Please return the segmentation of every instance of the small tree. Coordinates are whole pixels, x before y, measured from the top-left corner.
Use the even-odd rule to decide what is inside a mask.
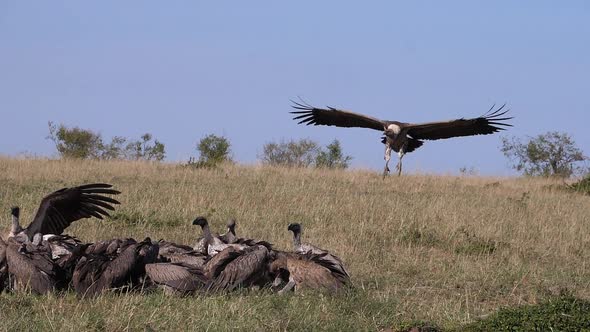
[[[164,144],[155,139],[151,145],[152,135],[148,133],[144,134],[140,140],[130,140],[124,137],[118,136],[113,137],[110,143],[105,144],[100,134],[95,133],[89,130],[81,129],[77,127],[71,128],[65,127],[62,123],[58,126],[49,121],[49,134],[48,138],[54,142],[61,157],[66,158],[75,158],[86,159],[91,158],[109,160],[115,159],[142,160],[153,160],[160,161],[164,159],[165,155],[165,148]]]
[[[77,158],[81,159],[92,158],[100,158],[101,152],[103,146],[102,139],[100,135],[89,130],[81,129],[77,127],[72,128],[68,128],[61,124],[57,127],[53,122],[49,122],[49,134],[48,139],[50,139],[54,142],[61,157],[66,158]]]
[[[579,173],[583,171],[583,167],[576,164],[587,159],[583,154],[576,146],[572,138],[567,133],[553,132],[548,132],[532,138],[529,138],[523,142],[519,139],[514,137],[510,138],[502,137],[502,146],[501,150],[513,163],[512,167],[518,171],[522,171],[525,175],[532,176],[550,176],[569,177],[575,173]]]
[[[352,156],[344,156],[342,150],[341,146],[339,141],[335,139],[331,144],[327,145],[325,150],[323,149],[319,151],[315,161],[316,167],[333,168],[345,169],[349,166],[349,162],[352,160]]]
[[[213,167],[218,165],[220,163],[227,161],[231,161],[230,152],[230,142],[226,137],[210,134],[200,140],[197,146],[197,150],[199,151],[199,159],[197,166]]]
[[[127,159],[138,160],[145,160],[152,161],[150,160],[160,161],[165,158],[165,148],[164,144],[155,139],[151,145],[152,135],[147,133],[141,137],[141,141],[137,140],[132,141],[128,143],[125,149]]]
[[[273,165],[279,165],[291,167],[306,167],[312,165],[317,157],[318,150],[318,144],[308,139],[302,139],[298,141],[291,140],[287,142],[283,141],[279,143],[268,143],[263,146],[263,154],[259,157],[264,164]]]

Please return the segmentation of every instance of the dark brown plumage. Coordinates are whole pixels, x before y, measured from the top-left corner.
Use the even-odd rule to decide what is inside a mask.
[[[226,263],[224,267],[219,274],[209,281],[207,288],[214,291],[225,290],[233,290],[237,288],[247,288],[253,286],[262,286],[270,281],[268,270],[268,266],[271,255],[267,247],[261,245],[257,245],[238,251],[234,259]]]
[[[8,277],[8,268],[6,260],[6,253],[7,245],[5,241],[0,236],[0,293],[7,287]]]
[[[103,195],[116,195],[120,193],[118,190],[110,189],[113,185],[101,183],[95,183],[69,188],[64,188],[50,194],[43,198],[32,222],[23,230],[18,222],[18,207],[13,208],[13,215],[17,215],[15,223],[13,218],[13,224],[11,236],[15,236],[21,233],[25,234],[30,241],[36,233],[46,234],[54,234],[59,235],[73,222],[80,219],[94,217],[101,219],[105,216],[109,216],[108,210],[114,210],[113,204],[120,204],[117,200]]]
[[[146,274],[153,283],[162,287],[167,291],[183,294],[191,293],[203,287],[207,280],[202,269],[189,264],[179,263],[155,263],[146,265]]]
[[[39,235],[38,240],[33,242],[23,243],[19,242],[15,239],[11,238],[7,241],[6,254],[6,260],[8,268],[8,272],[14,277],[14,287],[18,290],[29,290],[36,294],[45,294],[56,289],[58,280],[58,266],[53,262],[50,247],[42,243]]]
[[[293,248],[294,252],[301,254],[305,254],[312,253],[310,254],[321,255],[323,261],[329,261],[338,272],[349,278],[350,276],[341,259],[328,251],[308,243],[302,243],[301,240],[302,229],[302,225],[298,223],[293,223],[288,225],[288,231],[293,232]]]
[[[200,252],[194,250],[189,246],[178,244],[171,242],[160,240],[158,243],[159,250],[158,257],[158,262],[162,262],[179,263],[190,265],[194,267],[203,267],[205,263],[207,257]]]
[[[504,116],[509,110],[504,110],[505,104],[494,111],[494,106],[485,114],[479,117],[467,119],[462,118],[453,120],[415,124],[395,121],[382,120],[365,115],[329,107],[325,109],[318,108],[305,104],[294,102],[293,108],[298,110],[290,113],[297,115],[292,119],[299,120],[298,124],[335,126],[340,127],[354,127],[367,128],[382,131],[385,136],[382,141],[386,146],[385,157],[386,161],[384,175],[389,172],[388,164],[392,150],[398,152],[399,158],[397,169],[401,175],[401,161],[405,153],[412,152],[423,144],[422,140],[435,140],[455,137],[491,134],[503,130],[511,124],[503,122],[513,118]]]
[[[79,296],[95,296],[108,289],[117,288],[125,286],[134,286],[139,284],[139,278],[145,274],[145,265],[156,262],[158,252],[158,248],[157,244],[153,244],[149,238],[139,243],[132,239],[118,239],[96,243],[87,248],[84,255],[78,262],[74,271],[73,282],[74,287]]]
[[[310,253],[303,254],[295,253],[278,252],[275,259],[270,266],[270,273],[276,276],[274,285],[277,286],[280,279],[287,279],[287,284],[278,292],[281,294],[291,290],[297,291],[305,288],[335,292],[350,284],[349,277],[336,268],[331,260],[325,260],[325,254],[318,255]]]

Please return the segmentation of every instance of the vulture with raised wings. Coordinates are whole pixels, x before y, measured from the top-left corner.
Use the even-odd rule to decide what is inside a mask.
[[[302,103],[293,102],[293,107],[299,111],[290,112],[295,115],[294,120],[299,120],[298,124],[335,126],[340,127],[355,127],[366,128],[383,131],[384,136],[381,142],[385,144],[385,165],[383,175],[389,173],[389,163],[392,150],[398,153],[398,162],[396,168],[400,176],[402,169],[402,159],[405,154],[413,151],[422,146],[424,140],[435,140],[455,137],[491,134],[505,129],[510,124],[503,122],[513,118],[504,116],[508,112],[503,105],[495,110],[493,105],[487,113],[479,117],[466,119],[462,118],[448,121],[421,123],[407,123],[395,121],[382,120],[361,114],[329,107],[326,109],[318,108]]]
[[[23,229],[20,224],[18,218],[13,217],[20,212],[18,207],[12,208],[13,219],[11,231],[8,237],[20,237],[23,241],[26,237],[30,242],[37,233],[44,235],[49,234],[59,235],[73,222],[83,218],[95,217],[101,219],[109,214],[106,210],[114,210],[113,204],[120,204],[117,200],[103,195],[116,195],[121,192],[111,189],[112,185],[101,183],[95,183],[69,188],[63,188],[48,195],[43,198],[35,216],[33,220],[27,227]]]
[[[300,254],[305,254],[309,253],[317,255],[322,255],[323,259],[331,262],[334,268],[338,270],[342,274],[347,277],[350,277],[349,274],[340,258],[332,254],[328,251],[308,243],[302,243],[301,240],[302,229],[302,225],[298,223],[292,223],[288,225],[288,231],[293,232],[293,242],[294,252]]]

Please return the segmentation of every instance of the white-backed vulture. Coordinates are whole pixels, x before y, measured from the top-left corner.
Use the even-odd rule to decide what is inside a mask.
[[[232,218],[228,221],[227,226],[227,232],[219,236],[219,237],[223,242],[227,244],[234,243],[237,239],[235,231],[236,224],[236,220]]]
[[[162,240],[158,242],[159,251],[158,256],[158,262],[162,262],[179,263],[190,265],[194,267],[203,267],[207,257],[200,252],[194,250],[189,246],[174,243]]]
[[[290,113],[297,115],[292,119],[299,120],[298,124],[335,126],[340,127],[354,127],[367,128],[382,131],[384,136],[381,141],[386,145],[385,154],[385,161],[384,176],[390,171],[388,166],[392,150],[398,153],[398,163],[396,168],[400,176],[402,169],[402,159],[405,154],[413,151],[422,146],[424,140],[435,140],[455,137],[491,134],[503,130],[511,125],[502,121],[513,119],[510,117],[503,117],[509,110],[504,110],[505,104],[494,111],[495,104],[489,111],[480,117],[467,119],[462,118],[448,121],[421,123],[417,124],[383,120],[360,114],[329,107],[325,110],[301,103],[294,102],[293,108],[298,110]]]
[[[207,280],[202,269],[193,265],[182,263],[154,263],[145,265],[147,277],[155,284],[163,288],[168,293],[176,293],[185,294],[192,293],[197,290],[203,288]]]
[[[74,287],[79,296],[95,296],[108,289],[119,288],[125,286],[135,286],[139,284],[139,279],[145,275],[145,265],[156,262],[158,254],[158,248],[157,244],[153,244],[149,238],[139,243],[132,239],[117,239],[109,241],[102,241],[89,246],[86,250],[84,255],[78,262],[74,271],[73,282]]]
[[[279,291],[279,295],[291,290],[298,290],[306,288],[335,292],[341,289],[350,283],[349,276],[342,274],[341,269],[335,268],[332,261],[324,259],[326,254],[317,255],[310,253],[303,254],[295,253],[277,252],[276,257],[270,265],[270,273],[276,276],[273,286],[278,286],[282,280],[288,283]]]
[[[101,219],[109,214],[106,210],[114,210],[113,204],[120,204],[117,200],[101,194],[115,195],[120,194],[118,190],[110,189],[113,185],[101,183],[95,183],[69,188],[63,188],[48,195],[43,198],[33,220],[24,230],[19,223],[19,207],[12,207],[13,222],[9,237],[24,235],[31,241],[34,235],[38,233],[43,235],[50,234],[58,235],[73,222],[80,219],[94,217]]]
[[[14,282],[14,289],[23,291],[28,290],[36,294],[45,294],[52,291],[58,287],[59,267],[53,262],[50,249],[48,245],[42,241],[42,236],[38,233],[34,238],[32,242],[21,243],[15,238],[9,238],[7,242],[6,253],[6,261],[9,273],[12,277]]]
[[[231,291],[237,288],[246,288],[256,286],[263,286],[271,281],[269,272],[269,268],[271,253],[269,249],[263,245],[255,245],[236,252],[235,257],[226,263],[222,270],[208,282],[207,289],[213,291],[227,290]]]
[[[201,227],[203,232],[203,237],[205,241],[206,251],[209,256],[213,256],[222,251],[228,247],[235,247],[238,249],[242,249],[246,248],[246,245],[234,243],[226,243],[222,241],[218,235],[214,235],[211,233],[209,225],[207,219],[204,217],[198,217],[193,221],[193,225],[197,225]]]
[[[318,255],[323,255],[323,259],[330,261],[334,266],[334,268],[338,269],[344,276],[350,277],[350,276],[343,263],[340,258],[332,254],[328,251],[315,246],[308,243],[302,243],[301,240],[302,229],[302,225],[298,223],[293,223],[288,225],[288,231],[293,231],[293,240],[294,252],[302,254],[312,253]]]

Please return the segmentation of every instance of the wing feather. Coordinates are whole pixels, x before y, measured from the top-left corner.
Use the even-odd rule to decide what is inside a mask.
[[[435,140],[456,137],[478,135],[485,135],[494,133],[503,130],[513,125],[503,122],[512,119],[512,117],[503,117],[510,110],[504,110],[505,105],[503,105],[493,112],[493,107],[485,114],[477,118],[465,119],[464,118],[448,121],[434,122],[418,124],[407,124],[407,134],[411,137],[415,139]]]
[[[342,127],[355,127],[368,128],[383,131],[386,125],[386,122],[372,117],[352,112],[341,110],[335,108],[329,107],[326,109],[317,108],[306,104],[298,103],[293,101],[294,105],[291,106],[299,111],[294,111],[289,113],[297,115],[292,119],[299,120],[298,124],[315,125],[322,125]]]
[[[68,188],[63,188],[48,195],[43,199],[32,222],[24,231],[31,240],[36,233],[49,234],[60,234],[74,221],[84,218],[94,217],[101,219],[109,214],[106,210],[114,210],[113,204],[119,204],[119,201],[102,194],[116,195],[121,192],[111,189],[112,185],[103,183],[96,183],[94,184],[87,184],[76,187]]]

